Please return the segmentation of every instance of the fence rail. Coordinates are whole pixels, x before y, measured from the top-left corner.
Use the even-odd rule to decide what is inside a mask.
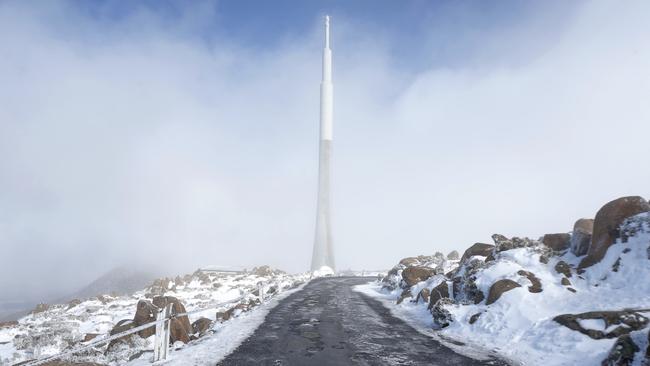
[[[171,314],[171,309],[170,304],[164,308],[160,309],[156,320],[116,334],[112,335],[108,333],[94,339],[88,343],[77,348],[53,355],[41,357],[23,364],[26,366],[34,366],[41,365],[91,349],[96,346],[101,345],[152,327],[156,327],[156,339],[154,343],[154,362],[166,359],[169,343],[169,335],[170,321],[173,319],[191,315],[209,310],[215,310],[226,305],[239,302],[247,296],[241,296],[237,298],[229,301],[212,304],[203,308],[176,314]],[[258,286],[261,295],[262,286]],[[263,296],[260,297],[263,302]]]

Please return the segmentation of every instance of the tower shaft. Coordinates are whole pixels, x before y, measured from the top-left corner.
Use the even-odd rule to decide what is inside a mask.
[[[329,16],[325,16],[325,46],[323,51],[322,68],[322,80],[320,86],[320,133],[319,156],[319,172],[316,228],[311,268],[313,272],[327,266],[334,271],[335,267],[331,229],[330,206],[330,186],[332,135],[333,101],[332,68],[329,29]]]

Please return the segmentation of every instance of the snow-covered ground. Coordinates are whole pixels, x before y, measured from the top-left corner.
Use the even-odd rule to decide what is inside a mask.
[[[443,281],[450,281],[445,276],[436,275],[411,287],[412,298],[397,304],[399,298],[403,296],[403,288],[388,289],[385,282],[377,282],[362,286],[358,290],[380,299],[393,309],[394,314],[439,337],[445,337],[480,346],[488,350],[494,350],[507,358],[526,365],[599,365],[606,358],[617,338],[595,340],[561,325],[553,320],[556,315],[605,310],[650,309],[650,230],[645,229],[623,243],[619,241],[610,247],[603,259],[579,275],[573,270],[569,285],[560,283],[564,276],[555,270],[556,263],[563,261],[576,268],[580,259],[569,252],[559,256],[551,256],[549,262],[540,261],[540,248],[528,247],[506,250],[496,254],[495,259],[485,263],[476,273],[475,284],[486,296],[494,282],[503,279],[513,280],[522,286],[506,292],[494,303],[487,305],[485,299],[477,304],[465,301],[457,301],[441,306],[454,318],[449,326],[435,332],[430,331],[435,325],[427,302],[413,302],[422,288],[432,289]],[[516,273],[521,270],[531,272],[541,281],[542,291],[535,294],[527,288],[533,284],[527,277]],[[644,353],[647,345],[648,329],[631,334]],[[604,321],[597,319],[580,321],[582,326],[589,329],[605,330]],[[469,259],[485,261],[485,257],[476,256]],[[620,259],[617,271],[613,271],[614,265]],[[650,312],[641,311],[646,317],[650,317]],[[472,315],[475,321],[470,325]]]
[[[266,313],[276,302],[273,298],[308,281],[310,274],[289,275],[279,271],[262,270],[242,273],[205,272],[201,271],[174,279],[157,280],[153,285],[130,296],[113,297],[106,295],[67,304],[53,305],[44,311],[33,313],[20,319],[16,325],[0,329],[0,365],[8,365],[42,356],[53,355],[81,345],[88,334],[107,334],[121,319],[133,319],[138,301],[156,295],[174,296],[182,302],[188,311],[205,308],[206,310],[190,316],[190,323],[201,317],[215,320],[217,312],[224,312],[241,302],[260,300],[259,291],[261,285],[265,301],[251,311],[242,313],[235,312],[235,317],[222,323],[215,321],[209,334],[184,346],[178,342],[174,346],[181,349],[171,354],[183,354],[196,360],[193,364],[214,364],[216,357],[233,348],[262,322]],[[128,347],[120,347],[104,355],[105,344],[92,351],[76,355],[70,359],[76,361],[91,361],[106,364],[126,364],[130,359],[133,364],[150,363],[154,336],[145,339],[134,335]],[[201,357],[201,350],[207,347],[213,347],[210,356]],[[215,304],[224,304],[215,308]],[[197,352],[189,351],[196,348]]]
[[[177,365],[181,366],[188,365],[214,365],[234,350],[258,328],[263,323],[266,316],[271,309],[281,300],[293,293],[303,288],[304,284],[282,293],[276,296],[253,311],[243,313],[239,316],[224,323],[216,323],[213,327],[214,334],[199,339],[188,345],[176,344],[181,348],[173,349],[168,356],[168,361],[164,364],[172,366]],[[146,366],[151,365],[150,357],[142,357],[138,359],[130,362],[127,365],[136,366]]]

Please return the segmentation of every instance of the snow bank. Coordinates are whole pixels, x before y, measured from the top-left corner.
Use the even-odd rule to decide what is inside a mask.
[[[581,260],[569,252],[565,254],[541,258],[546,253],[538,247],[527,247],[505,250],[496,254],[494,259],[484,263],[473,276],[476,287],[487,296],[491,286],[498,280],[509,279],[522,286],[506,292],[493,304],[487,306],[485,299],[477,304],[460,301],[440,306],[454,318],[449,326],[437,332],[438,336],[451,338],[479,345],[489,350],[495,350],[500,354],[519,363],[529,365],[599,365],[608,354],[616,339],[606,339],[596,340],[561,325],[553,320],[556,315],[605,310],[640,309],[650,308],[650,227],[636,232],[624,243],[620,240],[610,247],[603,259],[580,275],[573,270],[569,285],[561,282],[565,276],[554,269],[558,262],[563,261],[575,269]],[[392,289],[378,282],[359,288],[364,292],[386,301],[398,316],[427,328],[434,327],[427,303],[410,301],[397,302],[404,290],[398,287]],[[526,276],[516,273],[522,270],[533,273],[542,283],[542,292],[533,293],[527,288],[533,284]],[[410,288],[412,295],[424,288],[432,288],[445,279],[433,277]],[[605,330],[605,323],[597,320],[588,320],[581,323],[585,328]],[[648,329],[633,333],[633,337],[646,346]],[[470,259],[485,261],[484,256]],[[650,316],[649,312],[643,312],[646,317]]]

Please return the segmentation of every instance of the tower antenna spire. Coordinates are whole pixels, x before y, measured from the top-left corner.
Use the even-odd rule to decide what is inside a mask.
[[[332,73],[332,52],[330,48],[330,17],[325,15],[325,45],[323,50],[322,67],[322,80],[320,86],[320,134],[319,157],[319,172],[316,228],[311,267],[312,271],[323,274],[335,272],[335,265],[331,230],[330,207],[330,159],[332,143],[333,96]]]
[[[330,19],[329,15],[326,15],[325,18],[325,48],[330,48]]]

